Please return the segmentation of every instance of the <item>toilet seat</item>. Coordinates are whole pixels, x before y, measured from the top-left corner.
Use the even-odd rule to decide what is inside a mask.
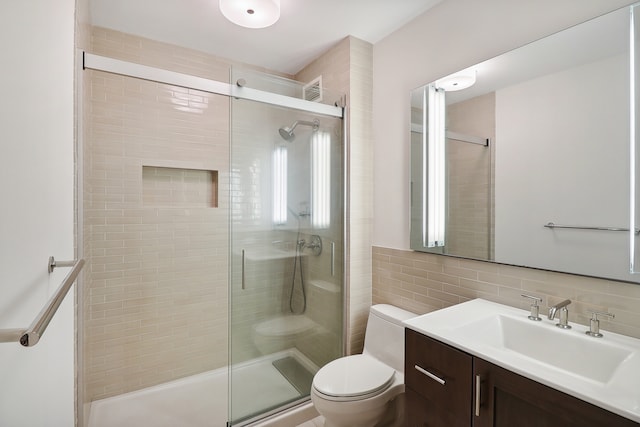
[[[313,381],[313,389],[328,400],[337,401],[349,401],[366,399],[378,395],[388,388],[394,381],[395,373],[394,369],[370,356],[361,354],[341,358],[333,361],[321,368],[316,374]]]

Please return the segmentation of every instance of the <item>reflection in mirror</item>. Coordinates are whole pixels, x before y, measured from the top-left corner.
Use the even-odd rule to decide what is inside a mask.
[[[492,259],[491,172],[491,147],[490,142],[494,132],[494,97],[490,94],[446,106],[443,99],[453,90],[463,90],[462,85],[451,84],[452,78],[436,82],[425,87],[422,105],[412,110],[418,117],[426,115],[427,131],[423,132],[423,126],[412,125],[412,172],[417,174],[413,178],[413,188],[418,200],[422,200],[422,205],[414,204],[414,226],[420,228],[423,233],[412,233],[412,249],[482,259]],[[439,239],[432,238],[437,231]],[[465,119],[474,116],[474,121]]]
[[[629,8],[623,8],[463,70],[463,80],[458,72],[412,91],[411,156],[412,202],[411,249],[524,266],[629,281],[640,281],[629,273],[629,233],[604,230],[544,227],[550,222],[568,226],[629,229],[630,190],[629,145],[630,135]],[[437,184],[432,176],[432,133],[437,134],[436,110],[445,118],[444,174],[445,234],[441,244],[429,238],[429,226],[434,215],[430,197]],[[438,107],[428,98],[429,87],[443,90],[446,106]],[[464,89],[459,89],[472,81],[476,82]]]

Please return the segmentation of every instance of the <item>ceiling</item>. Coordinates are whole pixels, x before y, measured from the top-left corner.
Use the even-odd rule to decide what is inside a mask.
[[[91,24],[206,52],[221,57],[244,63],[265,67],[269,70],[293,75],[345,37],[350,35],[374,44],[426,11],[443,0],[281,0],[281,17],[274,26],[263,29],[249,29],[238,26],[226,20],[220,12],[217,0],[114,0],[90,0]]]

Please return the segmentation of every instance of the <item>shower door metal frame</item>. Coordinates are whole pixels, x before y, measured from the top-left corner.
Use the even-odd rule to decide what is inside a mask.
[[[84,52],[83,53],[83,68],[106,72],[166,84],[188,88],[235,98],[251,100],[293,109],[340,118],[344,117],[344,107],[329,105],[292,97],[213,80],[182,73],[175,72]]]

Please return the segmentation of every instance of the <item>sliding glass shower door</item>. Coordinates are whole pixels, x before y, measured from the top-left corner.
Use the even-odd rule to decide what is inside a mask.
[[[241,99],[232,99],[230,166],[230,381],[230,425],[238,425],[308,398],[313,375],[318,368],[342,354],[344,194],[342,119],[335,117]],[[277,85],[280,92],[297,90],[298,84],[271,77],[256,84],[254,75],[247,84]]]

